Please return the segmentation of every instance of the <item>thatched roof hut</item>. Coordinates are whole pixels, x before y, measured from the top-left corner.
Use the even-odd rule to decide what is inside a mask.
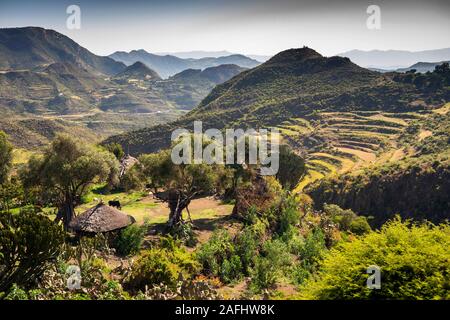
[[[88,210],[76,217],[70,222],[69,227],[77,233],[102,233],[109,232],[124,228],[136,221],[133,217],[126,214],[114,208],[101,203]]]

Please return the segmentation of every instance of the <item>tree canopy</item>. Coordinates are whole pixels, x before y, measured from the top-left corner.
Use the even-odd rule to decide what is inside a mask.
[[[224,182],[227,175],[227,171],[223,165],[209,164],[174,164],[171,158],[171,154],[170,150],[165,150],[155,154],[145,155],[140,157],[140,161],[144,175],[148,180],[150,185],[155,191],[155,195],[168,203],[170,211],[168,226],[171,227],[182,221],[182,210],[187,209],[192,199],[198,196],[216,193],[224,187]],[[165,192],[156,192],[161,188]]]
[[[42,156],[35,156],[31,158],[27,166],[22,173],[22,178],[26,187],[37,187],[42,197],[47,200],[53,201],[58,208],[57,221],[62,220],[66,228],[74,215],[74,207],[80,202],[81,196],[85,194],[91,184],[96,183],[107,182],[111,187],[118,182],[118,176],[119,164],[112,153],[84,144],[67,136],[58,136],[46,150]]]

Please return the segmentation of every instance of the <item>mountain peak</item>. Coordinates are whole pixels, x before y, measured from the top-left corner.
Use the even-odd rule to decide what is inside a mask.
[[[125,70],[120,73],[116,75],[116,77],[123,78],[123,77],[128,78],[149,79],[149,78],[153,80],[160,80],[161,78],[158,74],[158,73],[148,67],[143,63],[141,61],[137,61],[131,65],[126,68]]]
[[[281,52],[275,55],[275,56],[268,60],[268,63],[286,63],[302,61],[307,59],[314,58],[319,58],[323,56],[318,53],[318,52],[310,48],[305,46],[306,47],[294,49],[289,49]]]

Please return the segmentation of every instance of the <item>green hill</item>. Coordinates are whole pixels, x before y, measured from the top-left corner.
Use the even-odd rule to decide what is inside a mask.
[[[326,142],[326,136],[317,133],[321,128],[314,125],[325,112],[377,111],[382,112],[413,112],[442,105],[449,93],[441,87],[427,91],[406,80],[399,74],[382,74],[362,68],[352,63],[348,58],[336,57],[324,57],[307,47],[299,49],[292,49],[281,52],[260,66],[243,72],[226,82],[214,88],[210,94],[193,110],[178,120],[170,124],[141,130],[113,137],[108,140],[117,142],[129,146],[131,151],[136,154],[155,151],[169,145],[171,131],[180,127],[191,129],[193,121],[202,120],[204,128],[246,127],[277,126],[284,130],[284,135],[287,141],[304,152],[309,152],[314,149],[320,150]],[[364,131],[378,132],[377,125]],[[382,129],[387,133],[393,133],[396,129]]]

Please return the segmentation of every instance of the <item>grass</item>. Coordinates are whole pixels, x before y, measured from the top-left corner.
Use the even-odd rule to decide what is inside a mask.
[[[13,150],[13,165],[19,165],[27,163],[28,161],[34,153],[33,151],[28,150],[20,148],[18,148]]]

